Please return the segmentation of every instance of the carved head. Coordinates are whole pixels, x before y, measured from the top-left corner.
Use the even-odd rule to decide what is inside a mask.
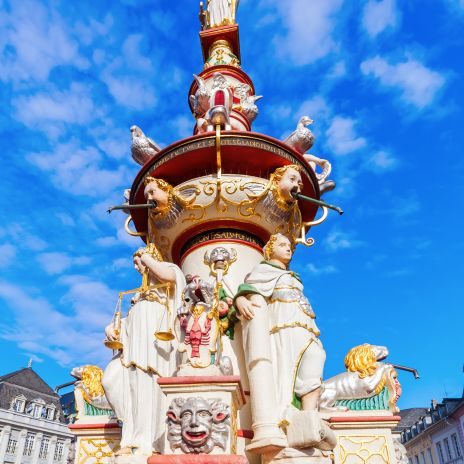
[[[146,269],[145,265],[141,262],[141,256],[147,252],[151,257],[157,261],[163,261],[162,255],[157,248],[154,243],[149,243],[146,247],[142,247],[137,250],[133,255],[134,267],[140,274],[144,273]]]
[[[144,193],[145,198],[147,202],[155,202],[157,206],[150,211],[156,214],[166,213],[169,209],[173,196],[173,188],[170,184],[165,181],[161,179],[157,179],[152,177],[146,177],[144,181],[145,186]]]
[[[210,453],[216,445],[225,450],[228,436],[229,416],[230,416],[229,407],[218,399],[206,399],[199,397],[190,397],[188,398],[175,398],[171,404],[167,413],[168,429],[168,438],[172,451],[180,447],[184,453]]]
[[[104,395],[103,387],[101,381],[102,381],[103,373],[102,369],[97,366],[93,365],[84,365],[86,366],[77,367],[72,369],[71,374],[72,376],[81,381],[82,385],[90,399],[93,399]]]
[[[276,201],[279,206],[289,207],[295,204],[296,200],[291,193],[300,193],[303,188],[303,184],[301,174],[301,168],[297,165],[287,165],[277,169],[271,176],[271,180],[272,184],[271,188],[273,192]]]
[[[222,74],[218,72],[215,72],[213,75],[213,88],[218,88],[223,89],[227,88],[227,81],[226,77]]]
[[[383,346],[378,346],[372,345],[365,343],[367,344],[360,345],[353,348],[348,352],[344,360],[347,370],[353,372],[358,372],[360,379],[373,375],[376,371],[378,366],[377,361],[384,359],[388,356],[388,349]]]
[[[278,233],[271,235],[269,240],[266,244],[263,249],[264,257],[267,261],[272,260],[276,260],[281,262],[287,266],[290,262],[292,257],[293,251],[293,247],[292,243],[289,238],[282,234]]]

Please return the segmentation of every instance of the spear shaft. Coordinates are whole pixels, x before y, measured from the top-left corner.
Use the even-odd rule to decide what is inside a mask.
[[[315,204],[331,209],[338,212],[341,216],[344,212],[341,208],[327,203],[323,201],[319,200],[309,197],[297,192],[292,192],[292,196],[296,199],[299,200],[299,199],[314,203]]]

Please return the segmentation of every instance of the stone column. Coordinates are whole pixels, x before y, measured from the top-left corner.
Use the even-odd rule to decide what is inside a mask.
[[[16,452],[15,464],[21,464],[23,460],[23,456],[26,438],[28,433],[27,429],[22,429],[19,434],[19,437],[17,445]]]
[[[8,443],[11,433],[11,426],[4,426],[0,434],[0,463],[3,463]]]
[[[43,434],[41,433],[37,433],[35,437],[34,443],[32,456],[31,460],[31,464],[37,464],[39,460],[39,456],[41,445],[42,440],[43,438]]]
[[[62,457],[61,464],[66,464],[70,450],[71,444],[71,439],[66,439],[64,443],[63,449],[63,453]]]
[[[50,439],[49,448],[47,459],[47,464],[53,464],[54,460],[54,456],[57,442],[57,436],[55,435]]]

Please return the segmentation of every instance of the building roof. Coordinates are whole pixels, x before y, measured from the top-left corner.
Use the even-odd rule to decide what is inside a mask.
[[[401,410],[399,414],[401,418],[401,420],[395,428],[394,431],[399,432],[414,425],[420,418],[426,416],[429,410],[428,408],[421,407],[417,408],[410,408]]]

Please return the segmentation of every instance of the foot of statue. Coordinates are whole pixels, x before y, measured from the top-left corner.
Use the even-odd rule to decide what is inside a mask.
[[[131,455],[132,453],[132,448],[127,446],[120,449],[113,454],[116,456],[120,456]]]
[[[269,425],[259,426],[253,425],[254,436],[250,443],[246,448],[247,451],[259,454],[266,454],[278,451],[287,447],[288,445],[287,438],[280,428],[276,425]]]

